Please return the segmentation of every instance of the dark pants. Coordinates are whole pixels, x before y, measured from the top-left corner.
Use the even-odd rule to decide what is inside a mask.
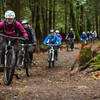
[[[29,56],[32,62],[33,58],[34,46],[31,46],[27,48],[28,50]]]

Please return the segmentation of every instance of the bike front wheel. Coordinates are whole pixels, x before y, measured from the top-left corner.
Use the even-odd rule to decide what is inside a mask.
[[[15,62],[16,64],[15,60],[16,62],[15,53],[14,49],[10,49],[12,50],[9,50],[7,54],[5,54],[5,58],[4,71],[4,84],[7,85],[11,84],[13,77],[15,69]]]
[[[54,66],[54,61],[49,61],[49,68],[55,67]]]

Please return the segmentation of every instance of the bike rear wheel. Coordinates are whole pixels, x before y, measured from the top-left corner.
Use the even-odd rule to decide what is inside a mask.
[[[15,69],[15,64],[16,58],[15,57],[15,53],[14,49],[10,49],[12,50],[9,50],[7,54],[6,53],[5,58],[4,71],[4,84],[7,85],[11,84],[13,77]]]

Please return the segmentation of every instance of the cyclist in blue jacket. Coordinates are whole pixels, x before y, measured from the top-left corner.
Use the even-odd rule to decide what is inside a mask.
[[[84,31],[80,37],[81,40],[88,40],[88,37]]]
[[[52,30],[54,29],[50,30],[50,34],[47,36],[43,42],[43,44],[54,44],[61,45],[61,41],[59,37],[55,34],[54,35],[54,30]],[[55,53],[56,57],[56,61],[58,58],[58,46],[54,46]]]
[[[81,36],[80,35],[80,39],[84,42],[82,43],[86,44],[88,43],[88,37],[86,33],[84,31]]]

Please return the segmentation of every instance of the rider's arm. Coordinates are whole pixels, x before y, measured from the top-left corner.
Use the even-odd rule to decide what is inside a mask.
[[[28,35],[24,28],[23,27],[18,21],[17,23],[17,27],[19,32],[22,33],[24,38],[27,37],[28,37]]]
[[[66,39],[68,39],[69,33],[66,35]]]
[[[4,26],[4,22],[0,22],[0,30],[2,30]]]
[[[59,36],[62,42],[62,37],[60,33]]]
[[[43,42],[43,44],[46,44],[49,38],[49,35],[48,35]]]
[[[32,37],[34,45],[35,44],[36,44],[37,41],[35,32],[33,28],[31,27],[30,26]]]
[[[74,34],[74,40],[75,38],[75,32]]]
[[[61,44],[61,39],[57,36],[54,37],[56,38],[58,43]]]
[[[88,36],[86,34],[86,39],[88,39]]]
[[[81,41],[82,39],[82,34],[80,37]]]

